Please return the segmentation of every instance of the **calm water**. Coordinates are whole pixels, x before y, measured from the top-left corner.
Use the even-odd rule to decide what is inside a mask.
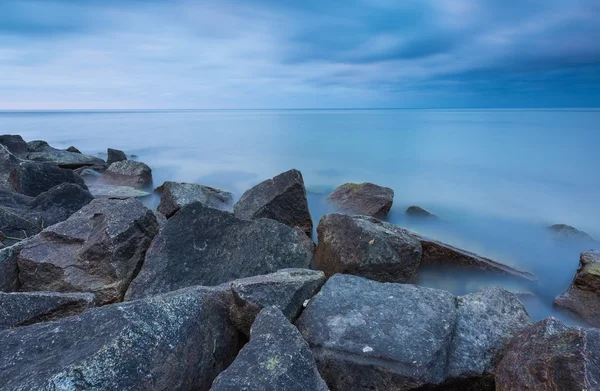
[[[324,201],[325,195],[336,186],[348,181],[369,181],[394,188],[395,200],[388,221],[535,273],[539,280],[538,284],[524,285],[515,281],[447,271],[428,271],[421,274],[419,284],[446,289],[458,294],[475,291],[485,285],[498,284],[516,291],[527,291],[536,295],[523,299],[532,317],[538,319],[551,315],[566,318],[552,308],[552,299],[567,287],[576,269],[580,252],[595,247],[594,242],[556,241],[544,227],[554,223],[570,224],[600,239],[600,110],[547,111],[507,110],[476,111],[454,110],[302,110],[264,111],[148,111],[126,112],[0,112],[0,133],[21,134],[26,140],[43,139],[59,149],[74,145],[87,154],[104,154],[107,147],[119,148],[151,165],[156,186],[167,180],[195,182],[223,188],[239,195],[254,184],[290,168],[302,170],[309,195],[309,203],[315,223],[330,210]],[[437,223],[425,223],[406,219],[403,212],[410,204],[418,204],[437,214],[444,220]],[[149,199],[147,203],[154,206],[156,199]]]

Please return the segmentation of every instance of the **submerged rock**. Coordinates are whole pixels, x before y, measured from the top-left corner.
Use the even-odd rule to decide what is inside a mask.
[[[22,156],[27,153],[28,148],[27,144],[20,135],[10,135],[6,134],[4,135],[0,135],[0,143],[6,147],[9,152],[17,156]]]
[[[214,208],[219,210],[228,211],[232,211],[233,198],[231,193],[218,189],[198,184],[186,183],[182,183],[167,181],[157,189],[161,194],[160,203],[156,209],[166,217],[169,218],[183,207],[193,202],[199,202],[208,207]]]
[[[25,157],[29,160],[46,163],[51,163],[63,168],[68,168],[75,169],[83,166],[100,165],[104,164],[103,160],[98,158],[80,153],[57,149],[52,147],[44,141],[37,140],[27,143],[28,151]]]
[[[141,162],[126,160],[128,161],[121,161],[111,164],[106,170],[98,179],[98,183],[125,186],[129,186],[135,188],[143,188],[152,184],[152,171],[149,166]]]
[[[391,188],[383,187],[368,182],[359,184],[351,183],[347,183],[337,188],[328,196],[328,200],[342,210],[353,213],[377,217],[382,217],[386,216],[391,208],[393,201],[394,193]]]
[[[113,163],[121,161],[126,161],[127,159],[126,155],[123,151],[115,149],[109,148],[108,147],[107,154],[107,162],[109,166]]]
[[[414,205],[408,207],[405,213],[408,215],[412,217],[425,218],[433,219],[437,219],[439,218],[435,215],[424,209],[419,206]]]
[[[82,178],[77,175],[71,170],[61,168],[48,164],[32,162],[21,162],[12,172],[9,177],[9,181],[12,185],[15,191],[22,194],[33,197],[37,196],[45,192],[58,185],[65,183],[72,183],[77,185],[87,191],[87,187]]]
[[[563,224],[556,224],[548,227],[548,228],[557,238],[564,239],[576,239],[580,240],[593,241],[594,239],[589,235],[583,231],[581,231],[569,225]]]
[[[280,222],[290,227],[296,227],[307,233],[310,237],[313,225],[308,206],[305,188],[302,175],[298,170],[293,169],[278,175],[271,179],[265,181],[246,191],[235,205],[234,210],[236,217],[247,219],[269,218]]]
[[[136,198],[145,197],[150,195],[150,193],[127,186],[121,186],[101,184],[89,184],[88,188],[91,194],[95,197],[105,197],[128,198]]]
[[[259,390],[264,391],[324,391],[329,390],[319,373],[309,347],[298,331],[286,318],[277,307],[267,307],[259,313],[252,327],[250,340],[240,352],[234,362],[216,378],[211,389],[213,391]]]
[[[271,219],[242,220],[235,217],[230,213],[207,207],[197,201],[184,207],[170,219],[166,223],[148,251],[146,258],[138,276],[132,283],[125,297],[129,300],[170,291],[193,285],[218,285],[235,279],[274,272],[283,268],[308,268],[313,256],[314,244],[306,235]]]

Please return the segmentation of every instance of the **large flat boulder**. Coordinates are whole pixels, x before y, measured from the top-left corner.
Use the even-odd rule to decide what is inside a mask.
[[[144,191],[127,186],[121,186],[101,184],[89,184],[88,188],[90,192],[94,197],[123,198],[139,198],[149,196],[151,193]]]
[[[600,390],[600,329],[584,329],[576,327],[569,328],[559,321],[553,318],[547,318],[524,330],[510,342],[506,352],[496,368],[495,382],[497,391],[548,390],[560,391],[565,390]]]
[[[196,287],[134,302],[114,304],[88,310],[79,315],[0,332],[0,383],[3,391],[42,390],[209,390],[214,378],[232,362],[238,350],[238,332],[228,319],[228,308],[231,294],[227,291]]]
[[[53,148],[44,141],[37,140],[27,143],[28,151],[25,157],[29,160],[46,163],[50,163],[60,167],[73,169],[85,166],[101,165],[105,163],[102,159],[92,156],[70,151]]]
[[[142,263],[147,249],[158,230],[158,224],[152,212],[135,199],[120,199],[100,198],[92,201],[65,221],[47,228],[26,243],[18,256],[19,278],[21,291],[89,292],[95,294],[95,304],[100,305],[122,300],[127,287]]]
[[[153,295],[195,285],[216,285],[240,278],[271,273],[283,268],[308,268],[312,259],[315,244],[303,233],[270,219],[248,220],[238,219],[230,213],[207,207],[197,201],[184,207],[165,224],[149,249],[139,274],[130,286],[126,298],[132,299]]]
[[[73,183],[87,190],[86,186],[83,179],[71,170],[62,168],[49,164],[33,162],[21,162],[11,173],[9,177],[9,181],[15,191],[19,193],[34,197],[42,193],[47,191],[56,186],[65,183]]]
[[[139,189],[147,187],[152,184],[152,171],[149,166],[141,162],[127,160],[125,161],[119,161],[110,165],[98,179],[98,183],[123,186],[127,186]]]
[[[14,188],[12,184],[9,180],[10,174],[18,167],[22,160],[20,159],[9,151],[4,145],[0,145],[0,190],[7,191],[14,191]]]
[[[27,153],[28,149],[27,143],[23,139],[20,135],[12,135],[6,134],[4,135],[0,135],[0,144],[4,145],[11,153],[17,156],[21,156]]]
[[[277,307],[267,307],[259,313],[252,327],[250,340],[239,353],[235,361],[223,372],[216,378],[211,389],[213,391],[237,391],[241,390],[280,391],[328,391],[327,387],[319,373],[309,347],[298,331],[288,320]]]
[[[393,189],[366,182],[358,184],[354,183],[347,183],[335,189],[328,197],[328,201],[343,211],[351,213],[377,217],[383,217],[387,215],[392,206],[394,194]]]
[[[234,210],[236,216],[243,219],[250,219],[267,218],[275,220],[291,227],[296,227],[302,230],[310,236],[312,233],[313,224],[308,207],[305,188],[302,175],[299,170],[292,169],[263,182],[246,191],[235,205]]]
[[[165,217],[169,218],[183,207],[193,202],[199,202],[209,207],[225,211],[232,211],[233,198],[231,193],[218,189],[198,184],[188,183],[183,183],[167,181],[157,189],[161,194],[160,202],[157,208]]]

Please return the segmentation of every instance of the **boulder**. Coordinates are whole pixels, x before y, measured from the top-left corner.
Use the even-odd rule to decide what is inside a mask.
[[[9,180],[10,175],[19,165],[22,161],[18,157],[11,153],[9,151],[5,146],[0,144],[0,190],[9,191],[14,191],[14,187]]]
[[[304,234],[273,220],[263,219],[250,221],[238,219],[230,213],[207,207],[196,201],[184,207],[170,219],[166,223],[148,251],[146,258],[139,274],[130,286],[126,296],[129,300],[170,291],[193,285],[216,285],[240,278],[271,273],[283,268],[308,268],[312,259],[315,244]]]
[[[128,161],[121,161],[111,164],[106,170],[98,179],[98,183],[124,186],[128,186],[136,188],[143,188],[152,184],[152,171],[149,166],[141,162],[126,160]]]
[[[79,315],[0,332],[0,383],[3,391],[32,390],[208,390],[215,377],[232,362],[238,350],[238,332],[228,319],[228,307],[231,294],[222,290],[196,287],[134,302],[114,304],[88,310]]]
[[[57,149],[52,147],[43,141],[37,141],[27,142],[28,151],[25,157],[29,160],[46,163],[50,163],[60,167],[74,169],[84,166],[101,165],[105,163],[102,159],[80,153]]]
[[[63,183],[73,183],[87,190],[87,187],[81,177],[77,175],[71,170],[60,168],[53,165],[33,162],[21,162],[12,172],[9,177],[9,181],[12,185],[15,191],[19,193],[34,197],[49,190],[54,187]]]
[[[433,214],[419,206],[414,205],[408,207],[405,213],[410,216],[413,217],[417,218],[421,218],[438,219],[438,217],[434,214]]]
[[[100,184],[89,184],[88,188],[90,192],[93,196],[98,198],[102,197],[117,198],[136,198],[145,197],[150,195],[150,193],[127,186],[123,186]]]
[[[593,241],[594,239],[584,231],[581,231],[569,225],[563,224],[555,224],[548,227],[548,229],[553,233],[556,238],[561,239],[568,239],[566,240],[572,239],[589,241]]]
[[[121,161],[126,161],[127,159],[126,155],[123,151],[115,149],[109,148],[108,147],[107,154],[107,162],[109,166],[113,163]]]
[[[554,303],[558,306],[576,314],[590,324],[596,327],[600,327],[600,250],[592,250],[587,252],[583,252],[580,256],[579,266],[570,287],[561,295],[555,298]]]
[[[497,391],[546,390],[600,390],[600,330],[596,329],[569,328],[559,321],[553,318],[547,318],[528,328],[511,340],[506,352],[496,368],[495,379]]]
[[[483,291],[474,295],[457,298],[445,291],[397,283],[382,283],[355,276],[339,274],[331,277],[302,313],[296,324],[300,331],[311,347],[321,374],[332,390],[377,390],[442,389],[447,390],[490,389],[491,376],[490,372],[508,340],[530,323],[527,313],[514,295],[498,288]]]
[[[17,264],[17,256],[21,249],[27,241],[26,239],[11,246],[0,249],[0,291],[5,292],[14,292],[18,290],[19,286],[18,274],[19,272]]]
[[[21,291],[88,292],[95,294],[95,304],[101,305],[121,300],[129,284],[143,261],[147,249],[158,230],[158,224],[152,212],[135,199],[120,199],[100,198],[92,201],[65,221],[47,228],[26,243],[17,258]]]
[[[197,201],[209,207],[225,211],[231,211],[233,202],[232,194],[228,192],[199,184],[185,183],[181,183],[168,181],[156,189],[161,195],[160,202],[157,208],[165,217],[169,218],[184,206]]]
[[[15,293],[0,293],[0,330],[54,320],[63,317],[74,315],[82,312],[91,306],[94,298],[92,294],[82,293],[29,292],[25,293],[21,292]]]
[[[237,218],[248,219],[269,218],[280,222],[291,227],[298,227],[310,236],[312,233],[313,224],[308,207],[305,188],[302,175],[298,170],[293,169],[278,175],[271,179],[265,181],[246,191],[235,205],[233,210]]]
[[[302,310],[304,302],[314,296],[325,282],[325,276],[323,272],[304,269],[283,269],[275,273],[236,280],[231,283],[234,300],[230,309],[230,317],[237,328],[245,334],[249,335],[251,326],[257,315],[263,308],[273,306],[281,310],[289,321],[294,322]]]
[[[73,146],[68,147],[66,150],[66,151],[70,152],[77,153],[81,154],[82,152],[77,148]]]
[[[352,274],[383,282],[409,282],[415,277],[420,264],[422,251],[420,242],[403,229],[368,216],[352,216],[341,214],[330,214],[324,216],[319,223],[317,230],[318,234],[318,244],[313,263],[313,267],[324,271],[328,277],[336,273]]]
[[[8,150],[8,151],[17,156],[22,156],[26,154],[28,149],[27,143],[23,139],[20,135],[10,135],[6,134],[4,135],[0,135],[0,144],[4,145]]]
[[[347,183],[335,189],[328,197],[328,201],[333,204],[341,210],[352,213],[378,217],[382,217],[386,216],[391,208],[393,202],[394,192],[391,188],[383,187],[368,182],[359,184],[351,183]]]
[[[213,391],[230,391],[247,390],[278,391],[282,390],[291,391],[328,391],[327,387],[319,373],[309,347],[296,328],[286,318],[277,307],[267,307],[259,313],[252,327],[250,341],[242,349],[233,363],[216,378],[211,389]]]

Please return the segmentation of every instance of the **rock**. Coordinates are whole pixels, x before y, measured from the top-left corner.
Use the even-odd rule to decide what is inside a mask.
[[[121,161],[126,161],[127,159],[126,155],[123,151],[115,149],[109,148],[108,147],[107,154],[108,155],[107,162],[109,166],[113,163]]]
[[[56,149],[48,145],[46,142],[37,140],[27,143],[28,147],[28,153],[26,154],[26,158],[33,161],[45,163],[51,163],[63,168],[68,168],[73,169],[85,166],[100,165],[105,164],[103,160],[98,158],[80,153]]]
[[[81,154],[82,152],[80,150],[73,146],[71,146],[67,148],[66,151],[70,152],[77,153]]]
[[[587,252],[583,252],[580,257],[579,265],[574,278],[570,286],[565,293],[555,298],[554,303],[558,306],[576,314],[590,324],[596,327],[600,327],[600,250],[592,250]]]
[[[98,183],[124,186],[128,186],[136,188],[143,188],[152,184],[152,171],[149,166],[140,162],[127,160],[129,161],[121,161],[111,164],[108,168],[98,179]]]
[[[553,318],[547,318],[526,329],[511,341],[506,352],[497,367],[495,376],[496,390],[501,391],[544,390],[600,390],[600,330],[596,329],[569,328],[559,321]]]
[[[74,315],[82,312],[91,306],[94,296],[86,293],[65,293],[43,292],[29,292],[25,293],[20,292],[16,293],[0,293],[0,330],[54,320],[63,317]]]
[[[5,235],[5,241],[10,244],[37,234],[44,228],[65,220],[74,213],[93,200],[93,196],[86,190],[77,185],[70,183],[64,183],[56,186],[36,197],[30,197],[22,194],[0,191],[0,232]]]
[[[25,240],[8,247],[0,249],[0,291],[5,292],[14,292],[18,290],[19,286],[18,274],[19,272],[17,264],[17,256],[22,247],[27,241]]]
[[[359,184],[351,183],[347,183],[337,188],[328,196],[328,200],[342,210],[353,213],[377,217],[382,217],[386,216],[391,208],[393,201],[394,193],[391,188],[383,187],[368,182]]]
[[[238,350],[238,333],[228,319],[228,307],[231,294],[226,291],[196,287],[134,302],[114,304],[88,310],[79,315],[50,322],[12,329],[0,333],[0,381],[3,391],[32,390],[208,390],[215,377],[232,362]]]
[[[405,230],[371,217],[363,216],[352,216],[340,214],[330,214],[324,216],[319,223],[317,230],[318,234],[318,244],[313,264],[314,268],[324,271],[328,277],[336,273],[352,274],[383,282],[409,282],[415,277],[421,262],[421,244]]]
[[[434,214],[433,214],[426,210],[418,206],[414,205],[408,207],[405,213],[410,216],[413,217],[423,218],[438,219],[438,217]]]
[[[237,328],[245,334],[249,335],[251,326],[257,315],[263,308],[273,306],[281,310],[289,321],[294,322],[300,313],[304,302],[314,296],[325,282],[325,276],[323,272],[304,269],[284,269],[275,273],[236,280],[230,284],[234,299],[230,311],[230,317]]]
[[[0,143],[6,147],[9,152],[17,156],[21,156],[27,153],[28,148],[27,144],[20,135],[10,135],[6,134],[4,135],[0,135]]]
[[[150,193],[127,186],[122,186],[99,184],[89,184],[88,188],[91,194],[95,197],[132,198],[136,198],[145,197],[150,195]]]
[[[74,183],[87,191],[87,187],[82,178],[77,175],[71,170],[61,168],[48,164],[32,162],[21,162],[12,172],[9,177],[9,181],[12,185],[15,191],[19,193],[34,197],[43,193],[58,185],[65,183]]]
[[[157,211],[153,211],[159,225],[159,226],[161,230],[166,223],[167,221],[167,218],[161,213]]]
[[[14,191],[14,187],[9,180],[10,175],[19,165],[21,161],[18,157],[8,151],[8,150],[4,145],[0,145],[0,190],[9,191]]]
[[[445,291],[397,283],[380,283],[355,276],[339,274],[331,277],[302,313],[296,324],[300,331],[311,347],[321,374],[332,390],[372,390],[447,389],[464,390],[489,389],[491,378],[490,371],[507,341],[529,323],[527,313],[514,295],[498,288],[488,289],[474,295],[457,298]]]
[[[586,233],[575,228],[569,225],[563,224],[556,224],[548,227],[549,230],[554,234],[556,238],[563,239],[574,239],[590,241],[594,241],[594,239]]]
[[[235,205],[233,210],[237,218],[248,219],[269,218],[280,222],[291,227],[298,227],[310,236],[312,235],[312,229],[313,225],[308,206],[305,188],[302,175],[298,170],[293,169],[278,175],[271,179],[265,181],[246,191]]]
[[[169,218],[177,212],[181,208],[193,202],[197,201],[209,207],[225,211],[231,211],[233,202],[232,194],[228,192],[199,184],[185,183],[181,183],[168,181],[155,190],[161,192],[160,204],[158,206],[157,210],[162,213],[165,217]]]
[[[324,391],[329,390],[319,373],[309,347],[298,331],[276,307],[267,307],[260,312],[252,326],[250,342],[246,344],[232,364],[216,378],[211,389],[213,391],[229,391],[247,390],[278,391],[282,390],[291,391]]]
[[[283,268],[308,268],[313,255],[314,243],[305,235],[271,219],[262,219],[250,221],[238,219],[230,213],[207,207],[197,201],[184,207],[167,222],[149,249],[139,274],[130,286],[126,296],[129,300],[170,291],[193,285],[216,285],[240,278],[263,274],[271,273]]]
[[[95,294],[95,304],[101,305],[121,300],[129,284],[143,261],[147,249],[158,230],[158,224],[152,212],[135,199],[120,199],[100,198],[92,201],[65,221],[45,229],[26,243],[18,256],[19,278],[22,291],[88,292]]]
[[[75,173],[83,178],[94,179],[98,178],[105,172],[108,167],[107,165],[95,165],[93,166],[86,166],[78,168],[73,170]]]

